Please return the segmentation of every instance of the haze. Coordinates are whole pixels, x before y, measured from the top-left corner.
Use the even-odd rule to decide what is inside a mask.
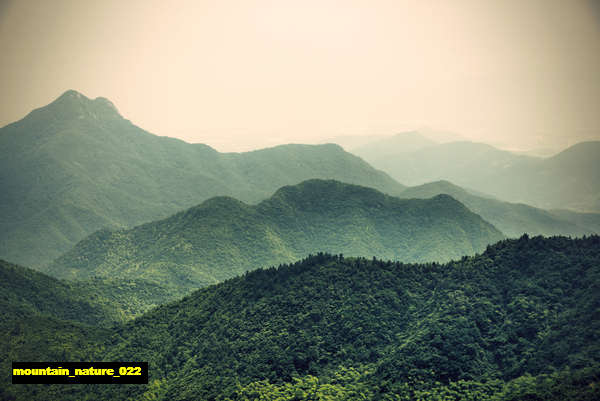
[[[422,127],[456,132],[466,137],[512,149],[561,148],[582,140],[599,139],[600,81],[600,4],[596,1],[565,1],[555,0],[503,1],[460,0],[452,1],[349,0],[257,1],[51,1],[0,1],[0,126],[22,118],[32,109],[49,103],[67,89],[75,89],[92,98],[103,96],[112,100],[126,118],[153,133],[211,145],[221,151],[241,151],[290,142],[313,143],[342,135],[387,135]]]

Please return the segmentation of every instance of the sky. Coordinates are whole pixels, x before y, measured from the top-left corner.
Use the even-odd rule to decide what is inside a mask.
[[[456,133],[466,138],[516,150],[565,147],[583,140],[600,139],[600,0],[343,0],[214,0],[179,0],[167,1],[139,0],[67,1],[0,0],[0,127],[23,117],[31,110],[49,103],[70,88],[92,98],[100,96],[111,99],[124,117],[154,134],[175,137],[194,143],[206,143],[221,151],[242,151],[285,143],[317,143],[339,136],[388,135],[420,128]]]

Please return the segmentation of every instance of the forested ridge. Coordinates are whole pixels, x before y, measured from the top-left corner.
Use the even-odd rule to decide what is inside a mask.
[[[428,199],[401,199],[389,196],[370,188],[328,180],[309,180],[296,185],[283,187],[268,199],[256,205],[249,205],[233,198],[217,197],[166,219],[142,225],[130,230],[100,231],[91,235],[50,265],[45,271],[57,277],[82,280],[97,277],[104,279],[142,279],[167,288],[178,294],[236,276],[254,268],[295,261],[316,250],[353,256],[366,256],[415,262],[444,261],[482,251],[486,245],[503,238],[502,233],[447,194]]]
[[[78,351],[95,360],[147,360],[150,364],[150,384],[146,386],[11,386],[8,393],[31,399],[47,399],[49,395],[63,399],[141,399],[324,400],[329,399],[410,400],[596,400],[600,394],[600,236],[573,239],[562,237],[523,237],[491,244],[482,254],[445,263],[412,264],[321,253],[291,264],[256,270],[197,291],[178,302],[163,305],[126,324],[115,327],[101,342],[94,336],[86,337]]]
[[[494,199],[488,196],[474,194],[447,181],[437,181],[418,186],[408,188],[401,193],[400,198],[428,198],[441,194],[448,194],[459,201],[493,225],[509,237],[518,238],[523,234],[551,236],[553,235],[580,236],[600,233],[600,213],[579,213],[565,210],[549,211],[537,208],[521,203],[512,203]]]

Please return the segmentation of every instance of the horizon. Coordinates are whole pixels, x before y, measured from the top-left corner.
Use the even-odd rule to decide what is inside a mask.
[[[190,142],[189,140],[168,135],[161,135],[145,130],[148,133],[160,137],[177,139],[189,144],[200,144],[208,146],[221,153],[243,153],[289,145],[317,145],[334,144],[340,146],[346,151],[352,153],[363,145],[371,145],[398,136],[415,134],[431,141],[435,145],[440,145],[454,143],[468,143],[488,145],[500,150],[532,157],[543,158],[552,157],[576,145],[588,142],[600,142],[600,138],[588,139],[574,142],[565,147],[551,150],[542,148],[534,149],[511,149],[491,143],[479,141],[464,137],[453,132],[432,130],[429,126],[387,134],[373,135],[344,135],[311,142],[284,142],[272,144],[261,147],[253,147],[248,149],[228,150],[219,149],[211,144],[203,142]],[[34,108],[20,118],[8,124],[16,123],[25,118],[38,109],[43,109],[58,101],[69,93],[73,93],[84,98],[88,101],[105,100],[118,113],[120,117],[128,121],[135,126],[144,129],[121,113],[118,106],[113,103],[111,99],[103,96],[91,97],[75,89],[68,89],[48,103]],[[6,126],[0,126],[2,130]]]
[[[487,143],[505,150],[555,153],[581,141],[600,140],[597,112],[600,96],[600,5],[593,0],[508,2],[485,4],[472,0],[459,0],[450,5],[416,1],[336,2],[201,2],[181,1],[166,10],[157,3],[137,1],[125,4],[113,1],[90,5],[67,0],[50,3],[0,0],[0,64],[4,101],[0,110],[1,127],[52,101],[71,87],[91,98],[102,97],[112,100],[123,116],[154,135],[173,137],[192,143],[204,143],[222,152],[247,151],[289,143],[323,143],[339,137],[388,136],[415,130],[450,132],[469,141]]]

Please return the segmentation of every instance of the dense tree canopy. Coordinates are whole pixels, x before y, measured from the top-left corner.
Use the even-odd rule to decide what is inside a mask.
[[[85,348],[95,360],[146,360],[151,364],[149,386],[92,386],[73,388],[30,386],[9,387],[9,391],[41,399],[45,391],[57,391],[64,399],[133,398],[181,400],[189,399],[276,400],[376,399],[391,400],[591,400],[599,398],[600,358],[600,237],[594,236],[581,239],[526,237],[490,245],[484,253],[445,264],[411,264],[320,253],[293,264],[256,271],[198,291],[180,301],[161,306],[128,323],[115,328],[100,341],[88,335]]]

